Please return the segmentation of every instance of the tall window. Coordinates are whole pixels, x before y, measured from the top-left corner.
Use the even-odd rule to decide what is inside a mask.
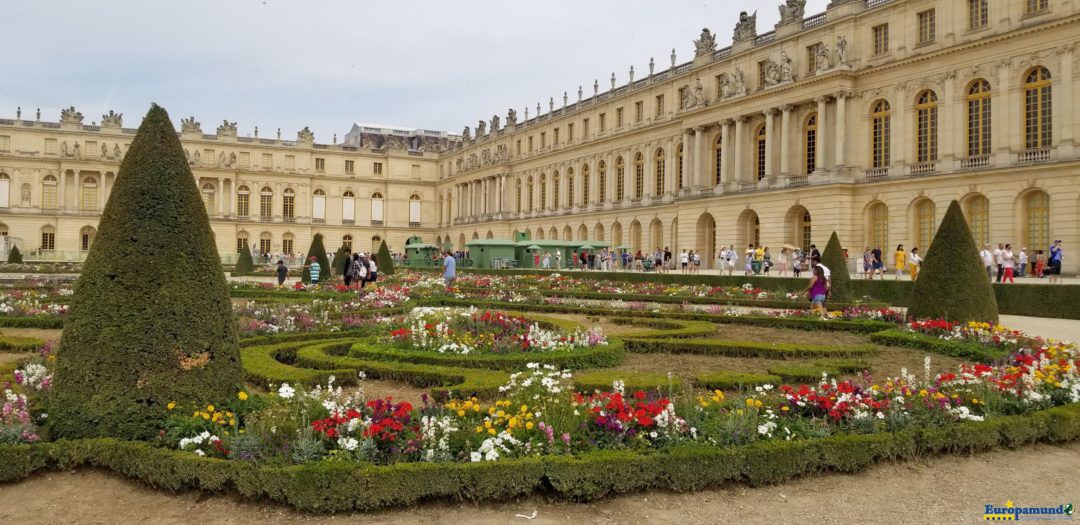
[[[286,188],[283,193],[283,217],[286,222],[292,222],[295,217],[295,192],[290,188]]]
[[[655,188],[654,195],[659,196],[664,195],[665,189],[666,165],[665,153],[663,149],[658,149],[656,153],[655,166]]]
[[[1049,147],[1052,139],[1051,128],[1051,78],[1050,73],[1045,67],[1036,67],[1028,72],[1025,79],[1025,147],[1029,149]]]
[[[568,207],[573,205],[576,203],[575,186],[575,174],[572,167],[567,169],[566,175],[567,181],[567,197],[566,202]]]
[[[533,211],[534,195],[534,182],[532,176],[529,176],[527,183],[527,198],[527,208],[529,212]]]
[[[245,185],[240,185],[237,190],[237,214],[241,217],[248,217],[250,214],[250,193],[249,188]]]
[[[260,234],[259,247],[259,254],[267,254],[271,252],[272,237],[269,232],[264,232]]]
[[[409,217],[410,227],[418,227],[421,225],[422,209],[422,202],[421,197],[417,194],[411,194],[409,200]]]
[[[757,175],[758,181],[766,177],[766,126],[763,124],[757,128],[755,135],[755,149],[756,153],[754,159],[754,171]]]
[[[872,130],[872,166],[875,168],[882,168],[887,167],[890,163],[891,131],[891,108],[887,101],[883,100],[879,100],[873,105],[871,114]]]
[[[644,167],[643,154],[639,153],[635,156],[634,165],[634,198],[639,199],[643,197],[644,183]]]
[[[935,204],[929,199],[923,199],[917,203],[915,210],[915,239],[918,247],[924,252],[928,249],[932,241],[935,231],[936,222],[935,211]]]
[[[1034,13],[1039,12],[1045,10],[1049,8],[1049,0],[1025,0],[1025,13]]]
[[[520,213],[522,210],[521,200],[522,194],[522,183],[519,177],[515,182],[515,207],[516,211]]]
[[[552,210],[556,210],[559,208],[560,200],[560,189],[561,184],[560,175],[558,171],[554,171],[552,178],[552,199],[551,206]]]
[[[240,253],[244,250],[250,249],[249,246],[249,235],[245,232],[242,231],[237,233],[236,242],[236,253]]]
[[[326,215],[326,191],[320,188],[313,190],[311,215],[313,223],[325,223]],[[342,216],[343,224],[346,220],[352,221],[354,217],[354,201],[352,191],[346,191],[343,196],[342,201]]]
[[[264,221],[271,221],[273,214],[272,208],[273,192],[270,187],[263,187],[260,193],[260,219]]]
[[[93,227],[88,226],[81,228],[80,235],[80,250],[85,252],[89,250],[93,242],[94,238],[96,234],[96,230]]]
[[[990,242],[989,231],[989,201],[985,196],[977,195],[968,199],[967,206],[967,217],[972,236],[975,241],[977,246],[981,247]]]
[[[371,195],[371,224],[374,226],[380,226],[383,224],[384,216],[384,195],[378,192],[376,192]]]
[[[542,210],[546,209],[547,203],[546,197],[547,193],[547,185],[546,174],[541,174],[540,178],[539,199],[539,204],[538,208]]]
[[[811,217],[808,211],[805,211],[801,218],[801,235],[800,244],[802,251],[809,253],[812,236],[812,224]]]
[[[621,202],[625,196],[625,165],[622,157],[618,157],[616,161],[616,174],[615,201]]]
[[[968,22],[970,30],[985,28],[988,24],[988,0],[968,0]]]
[[[887,53],[889,50],[889,37],[888,24],[881,24],[872,28],[873,48],[874,55],[879,55]]]
[[[817,112],[809,114],[804,123],[804,132],[803,130],[804,142],[803,148],[804,154],[804,162],[805,172],[808,176],[816,170],[817,129]]]
[[[56,209],[58,206],[58,185],[56,177],[48,175],[44,177],[42,185],[42,209]]]
[[[98,194],[98,180],[94,177],[86,177],[83,181],[81,199],[81,210],[97,210]]]
[[[991,124],[991,98],[989,82],[980,78],[972,83],[966,94],[967,118],[967,156],[978,156],[990,154]]]
[[[210,214],[214,213],[215,209],[215,188],[210,182],[202,184],[201,191],[202,199],[207,213]]]
[[[655,118],[662,118],[664,114],[665,110],[665,98],[663,94],[655,96]]]
[[[590,202],[590,168],[588,164],[584,164],[582,167],[582,193],[580,202],[583,207]]]
[[[936,94],[930,90],[925,90],[918,95],[916,103],[916,162],[929,162],[937,159],[938,147],[938,107]]]
[[[50,225],[46,225],[41,230],[41,250],[55,250],[55,228]]]
[[[718,135],[713,145],[713,157],[714,180],[715,184],[720,184],[723,170],[722,171],[723,155],[722,149],[723,145],[723,139],[722,135]]]
[[[875,247],[885,249],[888,245],[888,209],[885,204],[880,202],[873,205],[869,212],[869,219],[870,231],[869,239],[871,248]]]
[[[684,166],[683,145],[679,144],[676,148],[675,154],[676,158],[676,190],[681,190],[684,185]]]
[[[598,179],[597,202],[601,204],[605,202],[607,198],[607,176],[606,161],[600,161],[598,165]]]
[[[352,250],[353,242],[353,237],[349,234],[345,234],[342,239],[342,247]]]
[[[1025,197],[1025,244],[1033,250],[1048,250],[1050,239],[1049,225],[1050,221],[1050,204],[1048,194],[1042,191],[1036,191]]]
[[[282,251],[287,254],[293,253],[294,248],[294,239],[293,234],[289,233],[285,233],[282,238]]]
[[[917,13],[918,31],[918,44],[927,44],[933,42],[936,38],[936,9],[932,9]]]

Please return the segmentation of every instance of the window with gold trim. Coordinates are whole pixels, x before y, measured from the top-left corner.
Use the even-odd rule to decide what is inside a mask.
[[[803,146],[804,156],[804,164],[805,174],[810,175],[815,171],[817,165],[816,160],[817,142],[818,138],[817,133],[817,113],[815,112],[808,115],[804,121],[803,134],[804,142]]]
[[[1052,140],[1051,121],[1051,74],[1045,67],[1036,67],[1029,71],[1025,78],[1024,90],[1025,94],[1025,149],[1031,149],[1049,147]]]
[[[870,227],[869,236],[869,243],[871,248],[884,248],[888,246],[888,208],[884,203],[878,202],[871,207],[869,211],[869,222]]]
[[[575,174],[572,167],[567,169],[566,175],[567,181],[567,197],[566,202],[568,208],[576,203],[575,197]]]
[[[966,214],[969,226],[972,236],[978,247],[981,247],[990,242],[989,229],[989,202],[986,196],[976,195],[968,198],[967,205]]]
[[[763,123],[757,129],[755,133],[755,145],[754,170],[758,180],[764,179],[766,175],[766,154],[767,150],[766,145],[767,138],[766,127]]]
[[[718,135],[713,145],[713,160],[714,180],[715,184],[720,184],[722,175],[723,151],[723,139],[722,135]]]
[[[676,191],[681,190],[684,185],[684,166],[683,145],[679,144],[676,148],[675,154],[676,166]]]
[[[560,207],[560,187],[561,183],[559,171],[554,171],[552,178],[552,196],[551,209],[556,210]]]
[[[584,164],[582,167],[582,190],[580,202],[581,206],[586,206],[590,201],[591,180],[590,182],[591,171],[588,164]]]
[[[991,144],[991,95],[989,83],[983,79],[978,79],[971,84],[966,94],[967,122],[967,156],[978,156],[990,154]]]
[[[546,209],[547,203],[546,195],[547,193],[547,181],[546,174],[541,174],[540,178],[539,197],[539,204],[538,209],[542,210]]]
[[[56,209],[58,206],[58,183],[56,177],[48,175],[44,177],[42,184],[42,209]]]
[[[916,162],[929,162],[937,159],[938,149],[938,100],[935,92],[931,90],[924,90],[917,96],[916,105]]]
[[[1049,0],[1025,0],[1025,14],[1031,14],[1040,12],[1049,9]]]
[[[603,204],[607,197],[606,193],[607,189],[607,170],[605,161],[600,161],[598,165],[598,177],[597,200],[598,203]]]
[[[916,204],[915,211],[915,233],[914,238],[919,248],[924,252],[929,248],[934,236],[936,223],[936,208],[933,202],[929,199],[923,199]]]
[[[639,199],[643,197],[644,183],[644,167],[643,154],[639,153],[635,156],[634,165],[634,198]]]
[[[55,250],[55,228],[49,224],[41,228],[41,250]]]
[[[1050,221],[1050,202],[1048,194],[1042,191],[1035,191],[1026,196],[1024,200],[1025,216],[1025,244],[1033,250],[1048,250],[1050,239],[1049,225]]]
[[[918,41],[920,45],[934,42],[936,39],[936,9],[931,9],[917,13]]]
[[[666,162],[665,153],[663,149],[659,149],[656,151],[655,166],[655,187],[654,196],[662,196],[665,192]]]
[[[272,208],[273,190],[269,187],[263,187],[260,193],[260,220],[267,221],[271,220],[273,213]]]
[[[877,168],[882,168],[886,167],[890,164],[891,118],[891,108],[887,101],[883,100],[879,100],[873,105],[871,114],[872,132],[871,143],[872,167]]]
[[[887,53],[889,50],[889,28],[887,23],[872,27],[873,53],[875,55],[881,55]]]
[[[286,188],[283,193],[283,217],[285,221],[292,221],[295,216],[295,192],[290,188]]]
[[[968,0],[968,26],[969,30],[981,29],[987,27],[988,23],[988,0]]]
[[[615,200],[621,202],[625,197],[625,165],[622,157],[618,157],[616,161],[616,177]]]
[[[241,217],[248,217],[250,214],[250,193],[249,188],[245,185],[240,185],[237,190],[237,215]]]
[[[98,201],[98,180],[94,177],[87,177],[82,180],[81,197],[81,205],[80,209],[85,210],[96,210]]]

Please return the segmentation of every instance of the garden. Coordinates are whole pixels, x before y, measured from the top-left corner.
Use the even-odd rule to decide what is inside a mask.
[[[694,491],[734,482],[757,485],[825,472],[855,472],[881,462],[1080,438],[1080,350],[1071,342],[1044,339],[999,325],[997,300],[975,257],[974,243],[954,202],[942,223],[908,305],[857,293],[843,275],[834,276],[834,300],[825,314],[812,312],[800,291],[760,287],[755,283],[633,282],[601,276],[515,273],[465,274],[450,288],[433,273],[403,271],[380,263],[385,279],[362,291],[333,281],[284,287],[227,280],[217,258],[199,196],[164,110],[154,105],[139,129],[106,208],[95,244],[75,284],[28,283],[0,288],[0,481],[15,482],[42,470],[99,467],[162,489],[225,492],[317,512],[374,510],[432,500],[503,500],[533,494],[579,501],[646,489]],[[148,206],[124,206],[138,195]]]

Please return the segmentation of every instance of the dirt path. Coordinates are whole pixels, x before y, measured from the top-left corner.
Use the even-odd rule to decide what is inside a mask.
[[[307,515],[277,504],[242,502],[235,497],[188,492],[175,495],[97,471],[55,472],[38,475],[19,483],[0,485],[0,523],[127,523],[149,521],[156,523],[285,523],[289,522],[392,523],[721,523],[972,523],[981,521],[984,504],[1004,505],[1010,499],[1021,505],[1053,506],[1073,502],[1080,493],[1080,442],[1061,446],[1040,445],[1016,450],[1004,450],[967,457],[940,457],[920,462],[883,464],[859,474],[814,476],[779,485],[755,488],[735,485],[718,490],[686,494],[653,492],[624,495],[588,504],[543,501],[539,498],[526,498],[517,502],[480,504],[429,503],[417,507],[370,514]],[[516,514],[530,515],[536,510],[536,520],[516,518]]]

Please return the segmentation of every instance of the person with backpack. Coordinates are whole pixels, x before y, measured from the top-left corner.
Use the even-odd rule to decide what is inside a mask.
[[[288,274],[288,269],[285,264],[283,260],[279,260],[277,264],[276,272],[277,276],[277,282],[279,287],[283,286],[285,281]]]
[[[368,266],[367,281],[374,284],[377,280],[378,274],[378,269],[375,257],[371,257],[368,262]]]
[[[354,282],[358,282],[360,284],[360,288],[363,289],[367,279],[368,272],[367,267],[364,263],[360,253],[358,252],[353,254],[350,266]]]

